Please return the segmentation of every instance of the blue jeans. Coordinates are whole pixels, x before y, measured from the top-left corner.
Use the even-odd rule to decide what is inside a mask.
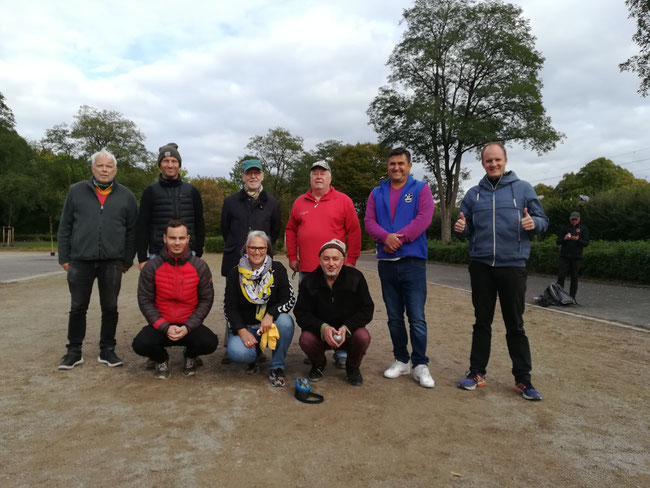
[[[285,368],[285,360],[288,349],[292,341],[294,330],[294,322],[290,315],[282,312],[274,322],[278,330],[280,337],[277,342],[276,347],[272,354],[272,358],[269,365],[270,369]],[[227,353],[232,362],[249,364],[256,362],[258,347],[246,347],[238,334],[231,334],[228,340]],[[258,341],[260,340],[256,328],[247,327],[248,331],[255,335]]]
[[[71,305],[68,326],[68,342],[67,349],[72,350],[81,350],[86,331],[86,315],[89,304],[94,281],[97,279],[101,310],[100,348],[114,347],[116,343],[115,336],[118,319],[118,296],[121,288],[122,272],[122,263],[118,260],[99,260],[97,261],[71,261],[68,270],[67,279],[71,297]]]
[[[387,309],[389,331],[393,345],[394,358],[406,364],[411,359],[413,367],[422,364],[428,364],[429,360],[426,355],[427,341],[427,327],[424,310],[427,295],[426,274],[426,263],[424,259],[405,257],[395,261],[379,260],[378,265],[378,270],[381,283],[383,299]],[[404,317],[405,310],[409,321],[412,355],[407,351],[408,337]]]

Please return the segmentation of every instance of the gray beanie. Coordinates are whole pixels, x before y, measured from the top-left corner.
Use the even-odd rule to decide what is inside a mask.
[[[168,157],[172,157],[176,158],[179,162],[180,167],[182,163],[181,157],[178,151],[178,144],[171,142],[159,148],[158,163],[159,167],[163,158]]]

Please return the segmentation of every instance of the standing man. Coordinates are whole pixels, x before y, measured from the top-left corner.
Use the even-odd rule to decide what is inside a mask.
[[[393,347],[394,361],[384,373],[385,378],[393,378],[410,373],[413,365],[413,377],[422,387],[433,388],[435,383],[428,369],[429,359],[426,354],[427,342],[427,326],[424,309],[427,294],[426,273],[426,261],[428,254],[426,231],[432,220],[434,203],[430,187],[424,182],[414,179],[410,172],[412,165],[410,152],[401,146],[390,151],[387,167],[389,179],[373,190],[369,196],[364,220],[366,231],[377,243],[378,270],[388,317],[388,325]],[[408,336],[404,319],[405,311],[409,321],[412,355],[407,351]]]
[[[526,261],[529,257],[530,247],[529,234],[544,232],[548,226],[548,219],[534,190],[530,184],[521,180],[511,171],[506,172],[507,157],[505,147],[499,143],[489,143],[482,150],[482,165],[486,173],[477,186],[470,189],[464,197],[454,229],[458,236],[469,238],[470,270],[472,301],[475,312],[469,370],[457,386],[462,389],[471,390],[486,385],[485,376],[491,348],[491,328],[498,294],[506,330],[507,347],[513,364],[512,371],[515,381],[515,391],[522,394],[525,399],[536,401],[543,399],[541,394],[532,386],[530,373],[532,365],[529,342],[525,333],[523,319],[527,276]]]
[[[570,214],[570,224],[565,226],[560,233],[557,239],[557,244],[561,246],[557,283],[564,288],[565,278],[568,272],[570,274],[571,280],[570,290],[569,294],[575,300],[578,287],[578,274],[583,254],[583,249],[589,245],[589,232],[587,227],[580,222],[581,218],[579,212],[575,211]]]
[[[67,279],[71,296],[71,306],[69,315],[67,352],[57,367],[62,370],[69,370],[83,363],[82,346],[86,331],[86,315],[95,279],[97,279],[102,314],[98,361],[112,367],[124,364],[115,352],[115,336],[118,319],[118,297],[121,286],[122,274],[132,266],[135,253],[135,227],[137,216],[137,203],[132,191],[116,182],[117,161],[111,153],[103,149],[91,156],[92,179],[74,184],[68,192],[63,209],[58,230],[58,243],[59,263],[67,273]]]
[[[320,248],[325,242],[335,238],[347,243],[348,252],[345,264],[354,267],[361,251],[361,230],[353,202],[346,194],[336,191],[331,184],[332,178],[330,166],[326,161],[318,161],[312,164],[310,175],[310,190],[295,200],[285,231],[287,251],[290,268],[295,272],[300,272],[301,279],[308,273],[314,271],[319,265],[318,257]],[[346,354],[345,350],[336,350],[335,355],[335,363],[338,368],[345,368]]]
[[[264,190],[262,185],[264,174],[261,161],[253,159],[242,162],[242,175],[243,187],[241,191],[230,195],[224,200],[221,217],[221,231],[225,244],[221,270],[221,275],[227,278],[232,268],[238,265],[242,250],[249,232],[255,230],[263,231],[270,237],[272,242],[276,241],[281,231],[281,217],[280,202]]]
[[[190,234],[190,248],[198,257],[202,256],[205,237],[205,227],[203,213],[203,204],[199,191],[188,182],[183,181],[179,171],[181,166],[182,160],[178,150],[178,145],[174,143],[170,143],[159,148],[158,163],[160,170],[159,181],[148,186],[144,191],[141,198],[136,233],[139,267],[141,271],[147,260],[160,254],[163,247],[163,236],[168,221],[172,219],[180,219],[184,221]]]
[[[214,293],[211,273],[207,264],[199,258],[193,255],[189,248],[190,236],[187,228],[181,220],[170,220],[163,236],[164,246],[160,255],[147,261],[140,274],[137,293],[139,307],[148,323],[133,340],[132,347],[137,354],[145,356],[155,363],[154,377],[158,379],[166,379],[170,377],[169,357],[165,347],[176,346],[185,346],[183,374],[187,376],[195,374],[197,365],[196,357],[214,352],[218,344],[218,337],[202,323],[210,311],[214,300]]]
[[[309,378],[313,381],[321,380],[326,363],[325,351],[330,348],[346,350],[348,354],[344,366],[346,370],[348,383],[354,386],[361,386],[363,382],[360,365],[370,343],[371,337],[365,326],[373,319],[374,306],[365,278],[359,270],[349,266],[343,266],[345,259],[345,244],[337,239],[332,239],[321,246],[318,256],[320,265],[303,279],[300,284],[298,300],[294,312],[298,324],[302,331],[299,341],[300,346],[312,363]]]

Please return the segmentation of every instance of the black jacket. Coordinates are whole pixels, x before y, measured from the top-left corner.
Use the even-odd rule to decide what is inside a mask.
[[[137,209],[137,202],[132,192],[115,180],[112,189],[103,206],[100,205],[92,179],[76,183],[69,189],[62,212],[57,235],[59,260],[60,264],[69,263],[71,259],[82,260],[121,260],[123,267],[131,267],[135,253],[135,244]]]
[[[260,321],[255,318],[257,306],[247,300],[244,296],[239,283],[239,273],[237,267],[233,267],[227,277],[224,304],[224,311],[228,325],[233,333],[247,326],[259,325]],[[288,278],[286,268],[279,262],[273,261],[271,267],[274,281],[266,310],[276,320],[281,313],[289,313],[295,303],[295,299],[291,283]]]
[[[230,195],[224,200],[221,217],[221,231],[225,244],[221,272],[222,276],[228,276],[232,268],[238,264],[241,250],[250,231],[255,230],[263,231],[271,238],[272,243],[278,238],[281,231],[281,217],[280,202],[263,189],[257,199],[253,199],[242,189],[241,191]]]
[[[345,324],[352,334],[356,329],[366,326],[373,318],[374,306],[364,275],[358,269],[343,265],[331,289],[327,283],[323,272],[320,266],[302,280],[294,313],[298,324],[301,329],[309,331],[320,337],[321,324],[325,323],[336,328]]]
[[[564,227],[558,235],[557,244],[561,245],[560,256],[571,258],[581,258],[583,254],[583,250],[589,243],[589,232],[587,227],[580,222],[575,226],[569,224]],[[579,240],[565,240],[564,238],[567,234],[571,234],[571,236],[578,236]]]
[[[172,219],[181,219],[187,227],[190,235],[190,248],[198,257],[202,256],[205,238],[205,226],[203,214],[203,204],[199,191],[189,183],[182,180],[181,176],[174,180],[165,180],[160,174],[159,181],[150,185],[144,190],[140,203],[136,237],[138,261],[143,262],[148,259],[148,254],[159,254],[164,247],[162,237],[165,232],[168,221]]]

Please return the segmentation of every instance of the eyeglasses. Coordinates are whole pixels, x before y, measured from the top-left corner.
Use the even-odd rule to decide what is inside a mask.
[[[261,253],[266,251],[267,249],[267,247],[256,247],[248,246],[246,247],[249,252],[256,252]]]

